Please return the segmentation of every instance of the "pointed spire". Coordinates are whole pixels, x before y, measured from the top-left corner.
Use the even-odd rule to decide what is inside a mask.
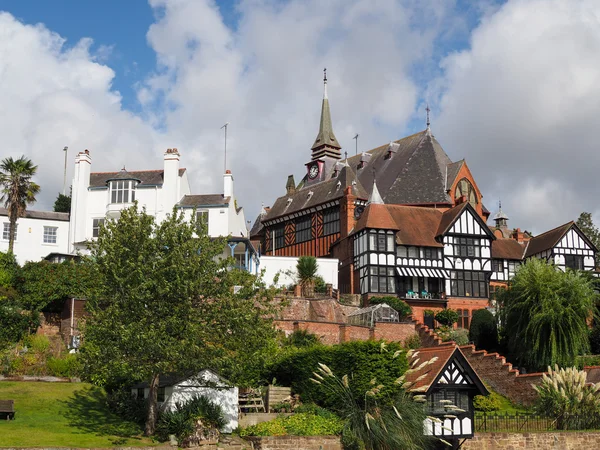
[[[319,131],[318,135],[312,147],[312,161],[322,157],[327,156],[337,159],[341,159],[341,146],[337,140],[333,132],[331,118],[330,109],[327,92],[327,82],[326,69],[324,69],[324,91]]]
[[[367,203],[367,205],[374,204],[384,204],[384,202],[379,192],[377,187],[375,177],[373,181],[373,186],[371,194]]]
[[[426,122],[427,130],[430,130],[430,109],[428,104],[427,102],[426,109]]]

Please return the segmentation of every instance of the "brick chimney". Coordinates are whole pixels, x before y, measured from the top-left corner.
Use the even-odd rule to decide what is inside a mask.
[[[340,239],[347,237],[354,228],[356,221],[354,214],[355,208],[355,202],[357,198],[352,192],[352,187],[348,186],[345,190],[342,198],[340,202]]]

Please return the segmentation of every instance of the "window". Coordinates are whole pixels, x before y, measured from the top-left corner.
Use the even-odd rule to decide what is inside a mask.
[[[284,247],[285,243],[285,229],[284,225],[281,225],[274,229],[274,232],[275,250]]]
[[[157,391],[157,402],[164,402],[165,400],[165,387],[159,387]]]
[[[400,257],[407,257],[408,253],[407,247],[403,246],[398,246],[397,249],[397,256]]]
[[[206,210],[200,210],[196,212],[196,216],[198,225],[203,225],[206,229],[208,232],[208,220],[209,212]]]
[[[423,248],[422,251],[422,257],[429,260],[438,260],[442,259],[442,254],[441,249],[433,248]]]
[[[133,203],[135,200],[135,186],[136,182],[132,180],[116,180],[116,181],[110,181],[111,203]]]
[[[470,311],[467,309],[458,309],[457,312],[459,317],[458,318],[457,326],[460,328],[463,328],[468,330],[469,328]]]
[[[468,392],[451,389],[436,390],[432,395],[429,396],[428,403],[428,414],[434,414],[438,415],[447,413],[445,406],[448,403],[441,400],[449,400],[452,404],[465,411],[470,411],[470,405]]]
[[[140,399],[144,399],[145,397],[145,389],[143,388],[138,388],[137,391],[137,398]]]
[[[10,223],[5,222],[3,225],[3,232],[2,239],[8,241],[10,238]],[[17,241],[18,224],[15,224],[14,236],[14,240]]]
[[[390,267],[383,267],[371,266],[369,271],[370,275],[370,285],[371,289],[370,292],[392,293],[396,293],[396,288],[394,268]]]
[[[582,270],[584,269],[583,260],[583,256],[581,255],[575,255],[565,254],[565,266],[568,268],[575,270]]]
[[[333,208],[326,210],[323,214],[323,235],[325,236],[337,233],[340,231],[340,215],[339,208]]]
[[[57,227],[44,226],[43,233],[43,243],[52,244],[56,244],[57,242]]]
[[[369,250],[373,251],[384,252],[395,252],[394,233],[390,232],[382,231],[376,232],[378,231],[371,230],[369,233]]]
[[[480,239],[464,238],[458,238],[459,243],[458,248],[458,256],[467,257],[480,257],[481,252],[480,251]]]
[[[408,256],[411,258],[415,258],[419,257],[419,251],[417,247],[409,247],[408,250]]]
[[[97,219],[93,219],[92,236],[94,237],[98,237],[99,233],[100,227],[104,225],[105,219],[103,218],[95,218]]]
[[[296,243],[306,242],[312,239],[312,225],[311,216],[306,217],[298,219],[296,222]]]
[[[469,297],[488,298],[488,284],[485,272],[451,271],[451,295],[461,297]]]
[[[504,261],[502,260],[492,260],[492,270],[493,272],[502,273],[504,269]]]

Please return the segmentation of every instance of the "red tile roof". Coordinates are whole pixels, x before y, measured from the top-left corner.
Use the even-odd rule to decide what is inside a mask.
[[[534,237],[530,240],[526,252],[526,257],[532,256],[549,249],[553,248],[560,240],[574,223],[575,222],[572,221],[560,226]]]
[[[449,344],[437,347],[427,348],[421,348],[414,352],[412,357],[409,357],[409,364],[414,364],[413,368],[417,368],[424,362],[437,358],[432,364],[428,364],[421,368],[420,370],[408,373],[405,377],[405,381],[413,383],[407,390],[425,393],[428,391],[432,384],[447,364],[449,360],[456,350],[461,351],[456,345]],[[423,375],[422,379],[418,380]]]
[[[518,260],[522,260],[525,250],[525,246],[520,244],[516,240],[512,239],[499,239],[492,241],[492,246],[491,250],[492,258],[505,259]]]

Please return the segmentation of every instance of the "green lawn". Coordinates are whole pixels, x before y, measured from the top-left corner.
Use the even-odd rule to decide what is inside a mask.
[[[124,446],[141,446],[156,445],[149,439],[140,435],[142,431],[138,425],[122,420],[107,410],[104,400],[106,395],[102,389],[85,383],[15,382],[0,382],[0,399],[14,399],[16,415],[13,421],[0,420],[0,447],[101,447]]]

